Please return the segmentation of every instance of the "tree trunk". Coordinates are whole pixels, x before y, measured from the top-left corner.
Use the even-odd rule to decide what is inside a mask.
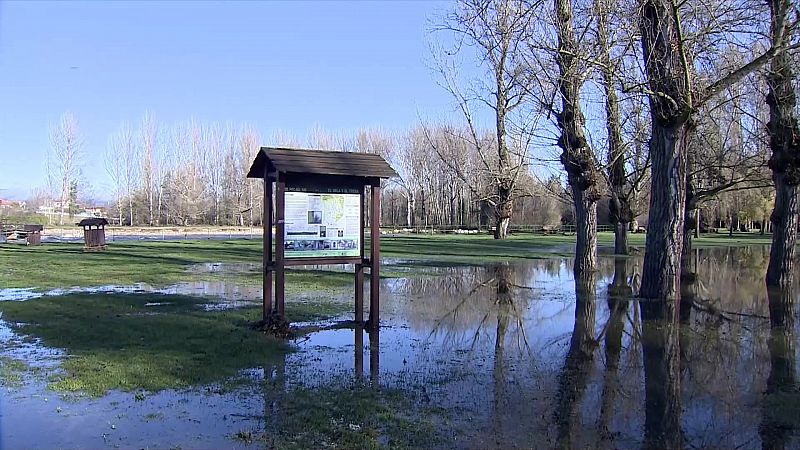
[[[695,276],[695,270],[691,261],[693,232],[697,218],[696,214],[698,210],[695,206],[695,200],[691,186],[687,184],[687,197],[685,207],[685,219],[683,233],[683,246],[681,250],[681,265],[680,278],[682,282],[686,276]]]
[[[701,220],[702,222],[701,212],[700,208],[696,207],[695,209],[694,207],[694,219],[695,223],[694,230],[694,236],[695,238],[699,238],[701,229]]]
[[[685,138],[687,134],[686,125],[667,127],[654,122],[651,140],[652,177],[650,206],[646,242],[646,249],[642,273],[641,297],[649,299],[676,299],[679,291],[680,260],[683,246],[684,228],[686,174],[685,159]]]
[[[576,279],[582,274],[594,271],[597,263],[597,221],[596,202],[591,200],[584,191],[574,188],[572,190],[575,209],[576,229],[576,238],[575,257],[573,269]]]
[[[794,276],[794,262],[797,239],[798,215],[798,186],[786,183],[786,175],[779,173],[773,176],[776,187],[776,196],[774,209],[771,218],[773,229],[772,241],[766,279],[767,285],[771,287],[785,288],[792,285]]]
[[[770,255],[766,278],[766,282],[769,287],[786,289],[792,286],[793,278],[795,252],[798,230],[798,185],[800,185],[800,126],[795,115],[796,95],[794,84],[796,80],[791,57],[786,51],[781,51],[772,59],[768,81],[768,94],[765,100],[769,107],[770,119],[767,125],[772,153],[769,163],[776,189],[776,196],[774,208],[770,217],[773,231]],[[771,14],[771,33],[774,42],[789,41],[787,26],[793,4],[788,0],[769,0]]]
[[[133,227],[133,223],[134,215],[133,210],[132,193],[129,193],[128,197],[129,215],[129,225]]]
[[[617,222],[615,225],[615,254],[623,255],[627,255],[629,253],[628,248],[628,227],[630,223]]]
[[[507,237],[510,220],[513,210],[513,202],[510,190],[499,187],[498,192],[499,200],[495,209],[495,226],[494,239],[504,239]]]
[[[629,254],[628,237],[628,231],[633,219],[633,215],[627,199],[621,196],[621,186],[616,187],[612,187],[612,192],[609,201],[609,219],[614,227],[615,239],[615,254],[624,255]],[[616,176],[611,175],[612,183]]]
[[[616,80],[611,57],[611,40],[608,29],[610,14],[617,6],[616,1],[596,0],[595,7],[597,14],[597,33],[602,52],[600,56],[600,68],[602,75],[605,98],[606,128],[608,139],[608,173],[611,195],[609,202],[609,217],[615,231],[615,254],[628,254],[627,227],[634,217],[630,206],[630,202],[625,192],[627,177],[625,165],[626,161],[626,148],[623,141],[619,100],[616,88]]]
[[[413,192],[409,191],[407,195],[407,208],[406,223],[407,227],[413,227],[415,223],[414,218],[414,212],[416,208],[416,199]]]
[[[640,7],[642,46],[649,89],[656,94],[649,96],[651,120],[650,156],[652,161],[651,172],[651,193],[645,255],[642,273],[641,297],[652,299],[664,299],[675,298],[679,293],[680,258],[683,244],[685,191],[686,187],[686,157],[691,115],[694,108],[692,94],[693,61],[684,51],[678,26],[680,22],[674,3],[670,0],[642,0]]]

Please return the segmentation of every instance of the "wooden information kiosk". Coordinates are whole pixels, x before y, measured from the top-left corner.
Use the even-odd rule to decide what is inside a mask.
[[[381,180],[398,175],[380,155],[374,154],[261,147],[246,177],[264,179],[263,312],[263,321],[285,320],[285,267],[302,265],[355,264],[355,322],[364,323],[364,269],[369,268],[370,284],[370,307],[369,324],[376,329],[379,323],[380,293],[380,216]],[[370,257],[365,256],[365,199],[367,186],[370,192]],[[274,253],[272,232],[273,224],[275,235]],[[273,299],[273,273],[274,277],[274,304]]]

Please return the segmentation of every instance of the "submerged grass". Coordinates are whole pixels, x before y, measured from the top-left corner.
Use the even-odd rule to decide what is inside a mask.
[[[241,430],[232,437],[241,442],[266,444],[270,448],[288,450],[331,447],[349,449],[418,449],[435,447],[440,440],[432,421],[424,408],[420,408],[407,392],[394,389],[375,390],[359,383],[340,387],[322,387],[313,389],[299,388],[271,393],[275,406],[273,415],[264,418],[269,425],[267,430]]]
[[[0,302],[3,317],[22,333],[37,336],[44,346],[66,350],[69,356],[62,363],[63,372],[51,377],[51,387],[56,391],[85,393],[91,396],[100,396],[113,389],[125,391],[157,391],[169,388],[180,388],[222,381],[237,374],[240,370],[262,365],[282,356],[290,350],[286,343],[250,330],[250,324],[260,318],[260,307],[208,312],[203,311],[201,306],[207,299],[185,296],[141,294],[74,294],[58,297],[48,297],[26,302]],[[317,305],[309,303],[287,303],[287,314],[298,320],[317,320],[335,313],[336,305]]]
[[[1,356],[0,359],[0,386],[7,387],[20,387],[23,383],[25,373],[29,370],[29,366],[25,361],[13,358]]]
[[[26,302],[0,302],[3,319],[15,325],[19,332],[38,338],[44,346],[64,349],[68,356],[62,363],[63,372],[51,379],[53,389],[65,392],[83,392],[97,397],[112,389],[156,391],[224,381],[243,369],[259,366],[290,351],[286,344],[249,330],[248,324],[261,318],[258,306],[205,313],[200,306],[210,300],[197,297],[148,294],[74,294],[63,296],[46,297]],[[81,244],[46,244],[39,247],[25,247],[0,244],[0,288],[32,288],[45,289],[81,286],[149,284],[157,286],[186,281],[221,280],[243,285],[260,286],[261,240],[211,241],[213,240],[173,242],[113,242],[105,252],[83,253]],[[435,266],[472,265],[498,260],[571,256],[575,236],[555,235],[516,235],[499,242],[486,235],[444,235],[430,236],[386,236],[382,241],[383,255],[400,260],[395,266],[387,265],[382,272],[384,276],[414,276],[426,274]],[[351,304],[331,301],[352,289],[352,273],[296,270],[287,272],[287,314],[293,322],[325,319],[352,309]],[[705,235],[694,242],[696,247],[769,243],[769,237],[750,234],[728,235]],[[255,270],[233,273],[202,273],[186,271],[191,265],[208,262],[255,264]],[[5,380],[16,380],[19,366],[11,360],[3,360],[0,369]],[[614,236],[610,233],[599,233],[600,245],[611,245]],[[632,245],[644,245],[644,234],[635,234],[630,237]]]

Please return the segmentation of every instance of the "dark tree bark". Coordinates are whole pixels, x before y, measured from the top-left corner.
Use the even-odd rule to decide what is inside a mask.
[[[773,235],[770,256],[766,278],[766,282],[769,287],[788,288],[792,285],[798,222],[798,184],[800,184],[800,126],[795,115],[796,95],[794,88],[795,76],[790,55],[785,51],[781,51],[772,59],[768,81],[768,94],[766,100],[769,107],[770,119],[767,125],[772,153],[769,163],[776,189],[776,196],[774,208],[770,218],[773,226]],[[787,39],[789,14],[792,7],[791,0],[770,0],[771,24],[771,32],[774,42],[782,42]]]
[[[611,46],[608,26],[610,10],[616,7],[616,3],[600,0],[595,2],[598,17],[597,30],[598,39],[601,48],[601,52],[599,60],[605,98],[606,128],[608,139],[608,159],[609,163],[608,174],[610,187],[609,210],[609,219],[614,227],[615,239],[615,254],[628,254],[628,228],[634,217],[630,203],[630,199],[625,191],[627,176],[625,165],[626,161],[626,147],[622,137],[622,131],[619,99],[617,93],[614,68],[616,63],[611,57]]]
[[[556,398],[557,402],[554,417],[557,429],[557,447],[569,449],[574,447],[573,438],[575,417],[577,409],[587,384],[597,343],[594,336],[596,309],[596,277],[594,273],[588,273],[585,277],[575,280],[576,303],[574,328],[566,358],[565,364],[559,378],[559,384]]]
[[[686,176],[686,149],[693,104],[691,80],[692,74],[686,54],[683,48],[673,2],[666,0],[644,0],[641,5],[641,20],[642,44],[649,87],[652,130],[650,144],[652,183],[645,256],[642,274],[641,297],[651,299],[674,299],[678,294],[680,259],[683,243]]]
[[[682,449],[683,440],[680,419],[681,406],[680,397],[680,361],[679,326],[677,314],[677,306],[675,302],[653,301],[641,303],[643,321],[642,326],[642,346],[645,377],[645,449]]]
[[[579,49],[573,23],[573,9],[571,0],[555,0],[556,20],[556,29],[558,37],[558,51],[556,59],[559,69],[559,91],[561,98],[561,111],[556,114],[558,125],[561,132],[558,143],[562,151],[560,159],[567,173],[568,180],[572,193],[576,216],[576,249],[573,269],[577,279],[583,273],[596,270],[597,258],[597,218],[596,203],[600,197],[598,188],[599,174],[593,154],[585,135],[585,119],[580,104],[580,90],[584,80],[580,70],[578,57]]]

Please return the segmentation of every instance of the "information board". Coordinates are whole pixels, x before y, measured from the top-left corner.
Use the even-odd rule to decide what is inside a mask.
[[[359,257],[362,236],[361,225],[361,194],[297,192],[285,192],[285,232],[284,249],[286,258],[322,257]]]

